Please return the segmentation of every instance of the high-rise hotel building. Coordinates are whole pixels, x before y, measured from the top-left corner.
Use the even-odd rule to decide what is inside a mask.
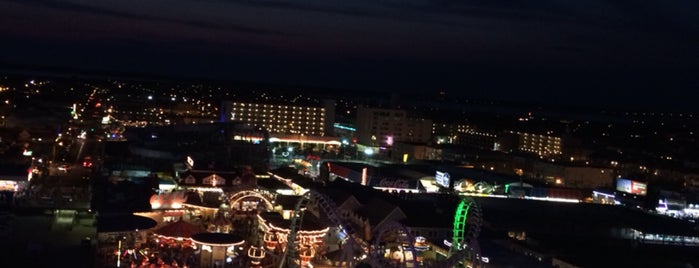
[[[562,154],[562,146],[561,137],[544,134],[531,133],[516,131],[509,131],[508,133],[517,137],[518,151],[527,152],[535,154],[541,157],[556,157]]]
[[[405,110],[395,109],[371,108],[361,106],[357,108],[356,130],[359,143],[368,146],[392,146],[394,142],[402,141],[405,142],[418,142],[425,143],[430,141],[432,129],[432,119],[417,118],[409,116]]]
[[[326,135],[326,129],[332,128],[332,122],[327,122],[328,116],[326,108],[322,105],[314,106],[305,106],[282,104],[274,104],[230,101],[224,101],[222,105],[221,121],[235,121],[244,123],[249,126],[258,127],[271,133],[288,134],[300,134],[312,136],[322,136]],[[326,126],[330,123],[330,127]]]

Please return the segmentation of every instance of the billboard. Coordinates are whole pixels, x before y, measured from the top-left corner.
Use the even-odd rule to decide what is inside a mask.
[[[628,193],[636,195],[645,196],[647,192],[647,184],[645,183],[623,178],[619,178],[618,180],[617,178],[616,189],[618,191]]]
[[[444,172],[436,171],[435,180],[437,185],[447,188],[451,187],[450,186],[450,176],[448,173]]]
[[[417,189],[419,183],[415,180],[411,180],[391,178],[382,178],[372,177],[371,180],[370,185],[374,187],[386,188],[405,189]]]

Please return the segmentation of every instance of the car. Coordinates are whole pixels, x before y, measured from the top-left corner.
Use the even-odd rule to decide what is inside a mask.
[[[84,156],[83,164],[82,162],[83,167],[89,168],[93,166],[93,162],[91,157],[90,156],[86,156],[85,158]]]
[[[70,171],[71,166],[67,164],[59,164],[57,167],[58,170],[62,172],[66,172],[66,173]]]

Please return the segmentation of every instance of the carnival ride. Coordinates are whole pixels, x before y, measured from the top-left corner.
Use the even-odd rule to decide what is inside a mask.
[[[303,216],[306,210],[306,206],[312,201],[316,204],[319,210],[323,212],[333,224],[341,228],[340,232],[344,232],[347,238],[342,248],[342,255],[341,260],[337,263],[338,267],[351,267],[355,267],[358,261],[355,257],[357,252],[366,252],[362,247],[355,237],[355,233],[350,224],[342,219],[338,214],[336,206],[332,200],[323,194],[313,190],[310,190],[301,196],[295,207],[290,219],[291,221],[290,230],[287,239],[286,249],[279,265],[279,268],[287,267],[291,268],[300,267],[302,256],[299,251],[307,249],[301,248],[297,239],[297,231],[302,226]]]
[[[415,239],[409,232],[406,227],[396,222],[390,222],[384,225],[376,231],[374,244],[371,253],[371,258],[367,261],[373,268],[394,267],[436,267],[441,268],[464,267],[482,267],[480,247],[477,239],[480,233],[482,222],[482,216],[480,206],[470,197],[462,197],[455,211],[453,225],[451,246],[448,252],[446,259],[438,261],[432,261],[418,262],[416,258],[417,253],[413,243]],[[387,232],[397,232],[394,237],[399,238],[398,244],[401,246],[400,252],[403,254],[392,255],[392,257],[402,257],[402,259],[389,260],[384,255],[385,251],[385,247],[381,245]],[[405,253],[411,254],[412,258],[408,259]]]
[[[480,193],[487,194],[491,194],[498,190],[499,185],[491,185],[490,183],[482,181],[479,182],[475,183],[473,187],[475,191],[475,192]]]
[[[406,264],[412,264],[412,267],[420,267],[415,257],[417,256],[417,252],[414,246],[415,239],[408,229],[403,225],[395,221],[391,221],[383,225],[378,229],[374,238],[374,243],[370,255],[369,264],[373,267],[384,267],[409,266]],[[385,257],[385,249],[387,245],[382,243],[384,243],[389,233],[393,233],[393,241],[399,249],[391,253],[391,259]],[[411,255],[409,260],[406,256],[406,252]]]
[[[438,262],[434,267],[454,267],[465,261],[467,262],[465,266],[472,267],[482,267],[480,247],[477,239],[480,233],[482,225],[482,214],[479,204],[472,198],[463,196],[455,212],[453,226],[451,246],[449,250],[448,257],[445,261]]]
[[[464,195],[455,209],[451,244],[446,259],[420,262],[415,258],[418,254],[414,246],[415,238],[406,227],[397,222],[391,221],[384,224],[374,232],[374,243],[370,245],[360,242],[350,224],[341,218],[334,202],[327,196],[312,189],[301,196],[295,206],[290,219],[291,223],[289,229],[283,254],[279,264],[279,268],[297,268],[303,266],[303,259],[308,259],[307,251],[314,249],[302,244],[297,235],[303,224],[303,217],[309,204],[317,207],[318,212],[322,213],[346,235],[343,246],[340,261],[336,263],[337,267],[354,267],[363,262],[375,268],[382,267],[435,267],[439,268],[464,267],[482,267],[480,247],[478,241],[482,225],[482,215],[480,207],[473,198]],[[260,198],[267,208],[272,206],[265,196],[253,191],[243,191],[231,196],[229,200],[232,204],[251,197]],[[401,254],[393,254],[387,259],[386,254],[387,240],[398,248]],[[364,255],[358,259],[356,255]],[[365,253],[367,258],[363,259]]]

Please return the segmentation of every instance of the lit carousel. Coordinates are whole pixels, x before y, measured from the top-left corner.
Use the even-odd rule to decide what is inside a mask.
[[[316,253],[325,251],[325,239],[328,235],[330,228],[320,224],[318,218],[309,213],[304,215],[303,220],[304,224],[296,233],[296,239],[297,251],[299,255],[299,263],[301,267],[312,267],[311,262],[316,256]],[[276,212],[266,212],[258,215],[259,225],[260,230],[263,234],[264,250],[269,253],[271,263],[281,262],[281,258],[287,246],[291,223],[280,214]]]
[[[198,233],[204,232],[204,228],[199,225],[188,222],[180,218],[179,220],[168,224],[161,227],[153,231],[154,236],[156,240],[155,241],[162,246],[166,245],[174,247],[174,246],[185,247],[193,247],[191,236]]]

